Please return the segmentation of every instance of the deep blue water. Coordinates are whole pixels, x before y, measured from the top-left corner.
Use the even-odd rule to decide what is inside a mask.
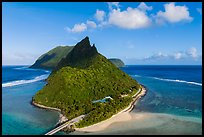
[[[136,108],[134,109],[133,113],[138,112],[146,112],[174,114],[174,115],[187,116],[202,118],[202,66],[134,66],[130,65],[132,66],[127,66],[120,68],[125,72],[142,84],[145,85],[148,90],[146,96],[139,101]],[[43,70],[31,69],[27,68],[27,66],[2,66],[2,134],[43,134],[50,130],[49,129],[53,128],[58,121],[59,116],[57,112],[37,108],[31,105],[30,102],[35,93],[39,90],[46,84],[44,80],[51,72]]]
[[[146,86],[148,91],[145,97],[139,102],[134,110],[136,112],[140,111],[142,112],[146,112],[165,113],[183,116],[190,116],[195,117],[202,118],[202,66],[128,66],[121,68],[121,69],[130,75],[140,83]]]

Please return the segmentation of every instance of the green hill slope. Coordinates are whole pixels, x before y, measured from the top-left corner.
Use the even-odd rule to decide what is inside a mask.
[[[114,58],[110,58],[112,59],[109,59],[112,63],[118,67],[122,67],[125,66],[124,62],[120,59]]]
[[[74,47],[72,51],[62,60],[60,62],[55,70],[50,75],[47,80],[47,85],[43,87],[43,89],[37,92],[33,99],[34,102],[47,106],[61,109],[63,114],[67,116],[68,120],[83,114],[87,114],[84,120],[80,122],[77,126],[80,127],[87,126],[108,118],[119,111],[125,107],[127,107],[132,100],[132,94],[136,93],[140,86],[138,83],[125,73],[118,68],[101,54],[97,52],[95,46],[91,46],[88,37],[86,37]],[[91,101],[102,99],[107,96],[110,96],[114,99],[104,103],[94,103]],[[129,96],[123,97],[120,96],[126,94]]]
[[[38,58],[33,65],[30,66],[30,68],[43,69],[47,69],[52,70],[56,68],[57,64],[71,52],[74,47],[75,46],[59,46],[51,50],[46,53],[45,53]],[[115,58],[113,59],[107,59],[109,60],[115,65],[118,67],[120,67],[124,66],[124,63],[119,59]],[[73,60],[77,59],[79,56],[79,60],[81,60],[81,62],[85,62],[80,59],[84,57],[80,57],[80,54],[77,54],[76,57],[73,58]],[[68,59],[70,57],[69,55]],[[89,44],[91,43],[86,43]],[[91,49],[86,49],[89,50]],[[75,52],[77,52],[76,50]]]
[[[55,48],[44,54],[40,56],[32,66],[30,66],[30,68],[34,68],[49,69],[54,69],[62,58],[66,57],[69,52],[73,49],[73,46],[59,46]]]

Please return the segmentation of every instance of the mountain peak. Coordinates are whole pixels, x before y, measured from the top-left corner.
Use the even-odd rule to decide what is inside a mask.
[[[76,46],[81,46],[86,47],[84,46],[88,47],[91,47],[90,43],[89,38],[87,35],[86,37],[76,44]]]
[[[97,49],[96,48],[94,43],[92,47],[90,44],[89,37],[86,36],[86,37],[76,44],[72,51],[63,59],[59,62],[57,68],[56,66],[56,70],[57,70],[63,67],[68,66],[74,67],[85,68],[89,66],[90,64],[91,66],[91,59],[93,59],[98,53]]]

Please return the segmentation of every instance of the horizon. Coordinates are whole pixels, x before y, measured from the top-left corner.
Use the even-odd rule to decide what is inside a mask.
[[[151,65],[147,64],[137,64],[133,65],[129,64],[125,64],[125,66],[202,66],[202,64],[191,65],[190,63],[190,65],[188,64],[177,65],[171,64],[167,65],[166,63],[166,65],[162,65],[156,64],[153,65],[149,64]],[[1,65],[4,66],[30,66],[33,64],[29,65],[25,65],[27,64],[23,65],[18,64],[20,65],[15,65],[9,64],[7,65]]]
[[[86,36],[89,36],[91,45],[94,43],[98,51],[107,58],[119,58],[127,65],[202,65],[202,2],[117,2],[62,2],[58,3],[46,2],[32,2],[28,3],[24,2],[18,3],[14,2],[10,3],[3,1],[2,8],[2,66],[11,65],[31,65],[43,54],[56,47],[57,46],[74,45]],[[181,14],[172,14],[176,12]]]

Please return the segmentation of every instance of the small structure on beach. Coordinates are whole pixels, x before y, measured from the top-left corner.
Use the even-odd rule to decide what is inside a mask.
[[[99,102],[104,103],[110,100],[111,99],[113,99],[109,96],[106,97],[102,98],[104,99],[92,101],[92,103],[96,103]]]

